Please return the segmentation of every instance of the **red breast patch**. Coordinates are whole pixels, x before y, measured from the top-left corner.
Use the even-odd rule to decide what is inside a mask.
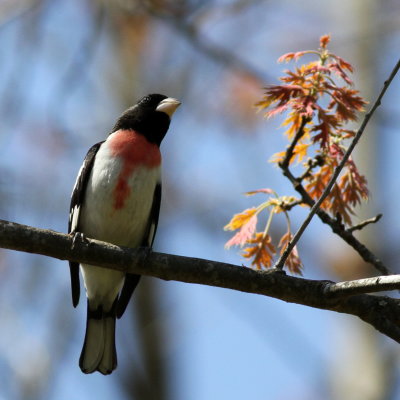
[[[119,209],[123,208],[127,197],[129,196],[131,189],[128,184],[128,179],[135,168],[139,166],[150,168],[158,167],[161,162],[161,154],[159,148],[156,144],[151,143],[142,135],[132,130],[120,130],[113,133],[109,141],[109,145],[112,155],[122,159],[122,167],[114,191],[114,209]]]

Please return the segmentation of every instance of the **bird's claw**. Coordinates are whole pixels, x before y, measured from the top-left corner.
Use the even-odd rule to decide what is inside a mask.
[[[89,242],[85,235],[83,233],[79,232],[75,232],[74,234],[73,232],[73,238],[71,247],[72,251],[75,247],[78,241],[82,242],[83,243],[87,243]]]

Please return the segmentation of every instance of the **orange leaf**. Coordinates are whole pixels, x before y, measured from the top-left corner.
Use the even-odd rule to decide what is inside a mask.
[[[329,212],[334,216],[339,215],[347,225],[351,225],[351,215],[354,215],[354,212],[352,208],[350,203],[345,202],[339,187],[337,183],[333,187],[331,192],[327,199],[330,203],[329,208]]]
[[[330,179],[333,173],[334,167],[330,164],[324,164],[318,171],[306,178],[309,182],[305,187],[305,188],[309,194],[314,200],[318,200],[322,194]],[[322,208],[324,208],[325,202],[322,204]]]
[[[295,246],[289,255],[285,263],[290,272],[297,274],[302,275],[302,264],[298,254],[297,247],[298,246]],[[280,254],[282,255],[291,240],[292,240],[293,236],[290,231],[287,231],[282,237],[279,243],[278,247],[280,247]]]
[[[330,35],[328,34],[326,35],[324,35],[320,37],[320,46],[324,49],[326,48],[330,41]]]
[[[295,147],[293,151],[293,155],[294,155],[290,161],[290,163],[294,162],[297,156],[297,162],[300,163],[303,159],[303,158],[307,156],[307,152],[310,145],[310,143],[298,143]]]
[[[284,121],[281,125],[284,126],[290,125],[285,134],[290,140],[297,132],[299,130],[302,123],[302,117],[298,114],[292,111],[289,115]]]
[[[284,151],[273,154],[274,155],[270,158],[269,162],[275,163],[279,163],[280,162],[284,159],[286,152],[287,151]]]
[[[272,266],[273,257],[276,252],[275,248],[271,242],[271,237],[262,233],[256,233],[255,238],[247,241],[250,246],[245,248],[242,255],[246,258],[253,258],[252,265],[255,265],[257,269],[261,269],[266,266],[267,268]]]
[[[231,220],[224,228],[224,230],[235,230],[241,228],[244,224],[248,223],[251,218],[256,214],[257,210],[258,209],[254,207],[252,208],[244,210],[242,213],[235,214]]]

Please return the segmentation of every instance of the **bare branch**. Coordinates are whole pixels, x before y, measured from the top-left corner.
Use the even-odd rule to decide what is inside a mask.
[[[333,232],[339,236],[359,254],[364,261],[372,265],[380,272],[384,275],[391,275],[392,273],[388,267],[384,265],[382,261],[373,253],[350,232],[345,228],[341,222],[328,215],[325,211],[318,209],[317,214],[322,222],[330,226]],[[287,169],[282,170],[284,175],[289,179],[295,189],[301,196],[304,203],[312,207],[314,203],[314,201],[309,195],[302,184],[298,180],[291,172],[288,167]]]
[[[285,203],[283,200],[282,202],[279,206],[286,211],[290,211],[293,208],[299,205],[303,205],[304,203],[305,202],[301,199],[299,199],[294,201],[293,201],[289,203]]]
[[[317,167],[318,166],[322,166],[324,162],[324,157],[321,155],[317,155],[317,156],[311,159],[311,157],[307,162],[307,168],[303,173],[302,175],[297,178],[297,181],[301,183],[302,182],[308,177],[309,177],[313,169]]]
[[[301,124],[296,134],[291,143],[288,147],[286,151],[285,156],[281,162],[280,161],[279,166],[283,169],[287,169],[294,154],[294,150],[299,140],[303,137],[304,133],[304,128],[308,122],[310,122],[311,121],[307,118],[303,117],[302,120]]]
[[[348,232],[354,232],[354,231],[363,229],[366,226],[372,223],[376,223],[377,222],[382,218],[383,214],[380,213],[374,217],[363,221],[362,222],[347,229]]]
[[[328,281],[318,281],[288,276],[281,270],[258,271],[225,263],[201,259],[153,252],[149,253],[142,249],[130,249],[91,239],[85,241],[77,240],[72,247],[73,238],[69,235],[47,230],[40,229],[0,220],[0,247],[44,255],[64,260],[70,260],[128,272],[151,276],[166,280],[174,280],[225,288],[268,296],[289,302],[353,315],[357,316],[400,344],[400,330],[398,314],[400,316],[400,301],[386,296],[374,296],[360,293],[400,288],[400,279],[396,277],[383,277],[335,284]]]
[[[400,286],[400,275],[389,275],[387,276],[381,276],[349,281],[329,284],[325,287],[325,292],[328,296],[335,297],[352,296],[352,295],[368,293],[382,291],[397,290]]]
[[[325,199],[329,194],[340,173],[347,162],[351,154],[362,135],[370,119],[381,103],[381,100],[386,92],[392,81],[400,68],[400,58],[388,78],[384,83],[383,87],[371,110],[366,114],[362,123],[341,161],[335,170],[330,180],[318,201],[313,204],[308,215],[298,230],[295,234],[285,250],[276,264],[276,268],[282,269],[290,253],[296,245],[300,238],[311,221],[314,215],[320,211],[320,206]],[[284,165],[280,166],[288,172],[288,166]],[[299,130],[303,130],[302,126]],[[298,185],[298,181],[294,182]]]

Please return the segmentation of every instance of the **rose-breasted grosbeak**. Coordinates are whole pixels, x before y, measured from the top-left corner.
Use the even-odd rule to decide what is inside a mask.
[[[124,112],[117,121],[112,131],[106,140],[91,147],[80,170],[73,190],[70,209],[69,233],[74,234],[81,233],[86,236],[119,245],[133,247],[152,247],[158,221],[161,197],[161,156],[159,146],[170,125],[170,118],[180,104],[178,100],[158,94],[152,94],[142,98],[137,104]],[[115,344],[115,325],[116,317],[121,317],[139,280],[140,276],[102,268],[82,263],[81,268],[88,300],[86,334],[79,362],[81,370],[85,373],[91,373],[97,370],[103,374],[110,374],[117,366],[117,358]],[[73,306],[77,306],[80,294],[79,271],[79,263],[70,262],[70,269]]]

